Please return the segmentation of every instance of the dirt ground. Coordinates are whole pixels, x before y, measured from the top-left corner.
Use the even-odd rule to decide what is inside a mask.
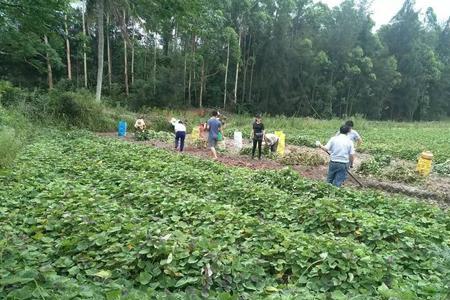
[[[432,175],[422,183],[414,184],[408,184],[388,181],[368,176],[364,177],[352,171],[356,178],[363,184],[364,188],[376,189],[391,194],[401,194],[427,201],[446,209],[450,208],[450,178],[439,177]],[[219,152],[217,161],[230,166],[243,167],[253,169],[279,169],[287,167],[274,159],[262,158],[261,160],[253,159],[249,156],[241,155],[236,151],[234,151],[234,141],[231,139],[225,139]],[[298,172],[302,176],[314,180],[325,180],[327,172],[327,165],[323,165],[312,167],[297,165],[290,167]],[[154,140],[136,142],[132,134],[120,139],[125,141],[139,143],[168,150],[175,151],[173,144]],[[212,159],[211,152],[206,148],[206,144],[202,148],[195,147],[187,143],[184,150],[185,154],[207,159]],[[288,145],[286,147],[286,153],[293,151],[316,151],[327,161],[329,156],[322,150]],[[371,155],[364,153],[358,153],[355,159],[355,165],[354,170],[356,170],[362,161],[370,159]],[[356,188],[361,188],[357,182],[350,177],[344,185]],[[117,133],[98,133],[98,135],[103,137],[118,138]],[[250,147],[250,142],[244,140],[244,147]],[[412,164],[405,161],[404,164]]]

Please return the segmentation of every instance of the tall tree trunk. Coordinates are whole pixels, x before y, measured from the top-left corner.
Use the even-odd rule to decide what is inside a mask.
[[[194,41],[193,39],[192,48],[192,55],[190,59],[189,75],[188,86],[188,103],[189,107],[191,105],[192,93],[191,94],[192,80],[193,75],[192,73],[193,67],[194,49],[194,44],[193,46]]]
[[[157,50],[156,39],[156,35],[154,38],[154,51],[153,68],[153,94],[156,95],[156,80],[157,62]]]
[[[350,101],[350,96],[351,86],[350,83],[347,91],[347,94],[345,108],[345,113],[346,117],[349,117],[349,113]]]
[[[253,76],[254,72],[255,58],[254,54],[253,52],[252,61],[251,72],[250,76],[249,91],[248,98],[250,101],[251,103],[252,99],[252,90]]]
[[[148,79],[147,72],[146,73],[147,67],[147,61],[148,57],[147,59],[148,54],[147,49],[143,49],[144,55],[143,53],[144,58],[143,65],[142,71],[143,69],[143,79],[146,80]]]
[[[252,39],[252,36],[250,35],[248,44],[248,48],[246,42],[246,49],[244,53],[245,60],[244,67],[243,80],[242,97],[241,101],[244,102],[245,102],[246,87],[247,78],[247,74],[250,57],[250,51]]]
[[[234,96],[234,100],[233,98],[234,104],[237,104],[237,93],[238,83],[239,69],[239,65],[240,57],[239,57],[236,64],[236,70],[235,81]],[[241,42],[241,32],[239,29],[239,36],[238,47],[240,50]]]
[[[87,62],[86,43],[86,39],[87,37],[86,32],[85,13],[86,7],[84,3],[84,6],[82,14],[82,18],[83,38],[83,61],[84,79],[84,85],[86,89],[88,87],[87,68]]]
[[[203,90],[205,83],[205,66],[204,59],[202,59],[201,71],[200,82],[200,90],[199,103],[199,107],[202,108],[203,106]]]
[[[126,23],[126,12],[124,9],[123,14],[123,26],[122,30],[124,43],[124,75],[125,91],[127,98],[129,95],[128,74],[128,68],[127,49],[127,42]]]
[[[195,63],[196,47],[196,37],[194,34],[193,39],[193,43],[192,48],[193,48],[192,52],[193,66],[192,70],[193,74],[193,82],[197,81],[196,80],[196,67]],[[194,99],[198,98],[197,97],[197,85],[194,84],[194,92],[193,90],[194,95]]]
[[[135,49],[133,44],[132,43],[131,50],[131,85],[135,84],[134,83],[135,73],[134,67],[135,57]]]
[[[71,53],[69,37],[67,21],[67,15],[65,15],[65,26],[66,44],[66,50],[67,60],[67,64],[68,80],[72,80],[72,76],[71,59]]]
[[[107,27],[107,33],[106,37],[107,43],[107,51],[108,69],[108,78],[109,88],[111,91],[112,83],[112,62],[111,55],[110,36],[110,19],[109,14],[106,15]]]
[[[101,101],[102,84],[103,76],[104,54],[104,28],[103,24],[104,20],[103,21],[104,13],[104,4],[103,0],[99,0],[101,1],[97,1],[97,15],[98,37],[98,65],[97,76],[96,97],[96,101],[99,102]]]
[[[191,94],[192,78],[192,70],[191,67],[189,71],[188,88],[188,100],[187,98],[188,106],[192,105],[191,104],[191,99],[192,95]]]
[[[228,41],[227,46],[227,51],[226,66],[224,82],[224,95],[223,106],[224,110],[226,107],[227,93],[227,89],[228,71],[229,65],[230,47],[230,41]]]
[[[184,58],[184,64],[183,81],[183,96],[184,104],[186,104],[186,83],[187,65],[187,40],[185,41],[184,50],[185,53]]]
[[[134,28],[134,24],[132,21],[132,31],[131,48],[131,83],[133,86],[134,82],[134,68],[135,54],[134,39],[135,33]]]
[[[192,60],[190,63],[189,73],[188,86],[188,106],[192,105],[191,104],[192,95],[191,91],[192,81]]]
[[[79,61],[77,57],[77,56],[74,57],[75,63],[75,75],[76,87],[79,88]]]
[[[44,41],[47,48],[46,53],[47,72],[48,78],[48,86],[49,90],[52,90],[53,88],[53,79],[52,68],[49,54],[48,49],[50,46],[48,40],[47,35],[44,35]]]

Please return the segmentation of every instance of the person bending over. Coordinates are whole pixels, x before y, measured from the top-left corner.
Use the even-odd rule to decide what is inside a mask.
[[[182,152],[184,148],[184,144],[186,135],[186,127],[182,121],[180,120],[174,125],[175,133],[175,149],[179,149],[180,152]]]
[[[270,151],[274,154],[277,150],[279,141],[279,137],[276,135],[272,133],[269,133],[264,135],[264,140],[267,146],[270,147]]]

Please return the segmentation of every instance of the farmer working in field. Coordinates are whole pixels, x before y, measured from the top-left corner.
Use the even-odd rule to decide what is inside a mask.
[[[252,159],[254,159],[256,148],[258,145],[258,159],[261,159],[262,142],[264,138],[265,131],[264,130],[264,126],[261,119],[261,115],[257,115],[253,124],[252,129],[252,134],[251,134],[253,142],[252,155]]]
[[[212,117],[208,120],[206,128],[208,131],[208,146],[211,149],[214,159],[217,159],[217,153],[215,148],[216,148],[218,141],[219,131],[220,133],[222,129],[222,125],[219,119],[218,120],[218,115],[219,115],[217,111],[213,111],[212,113]]]
[[[353,121],[349,120],[345,122],[345,126],[348,126],[350,129],[350,131],[347,136],[348,136],[349,139],[354,143],[355,147],[360,145],[362,143],[362,139],[358,132],[357,131],[353,129],[354,125]]]
[[[320,147],[330,153],[330,160],[327,179],[327,182],[336,186],[340,187],[347,178],[347,174],[348,168],[353,166],[353,161],[355,152],[353,142],[349,139],[348,135],[351,130],[349,126],[344,125],[340,129],[339,135],[332,137],[325,146],[321,145],[319,141],[316,145]]]
[[[180,120],[179,120],[174,124],[175,136],[175,149],[179,149],[180,152],[182,152],[184,148],[184,144],[186,135],[186,127],[182,121]]]
[[[269,134],[265,134],[264,139],[265,142],[268,147],[270,147],[270,151],[273,153],[275,153],[277,150],[279,141],[279,137],[272,133],[267,133]]]
[[[139,117],[136,121],[134,126],[137,131],[141,131],[141,132],[145,130],[146,129],[146,125],[144,121],[143,116]]]

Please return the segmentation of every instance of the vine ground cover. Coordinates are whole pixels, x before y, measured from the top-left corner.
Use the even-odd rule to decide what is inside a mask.
[[[0,207],[0,299],[199,299],[203,297],[211,299],[415,299],[448,299],[450,290],[450,217],[448,213],[428,205],[398,198],[388,198],[376,193],[339,190],[321,183],[306,181],[290,170],[254,172],[246,169],[232,168],[214,163],[139,145],[94,137],[86,133],[75,132],[46,137],[25,149],[9,174],[0,176]]]

